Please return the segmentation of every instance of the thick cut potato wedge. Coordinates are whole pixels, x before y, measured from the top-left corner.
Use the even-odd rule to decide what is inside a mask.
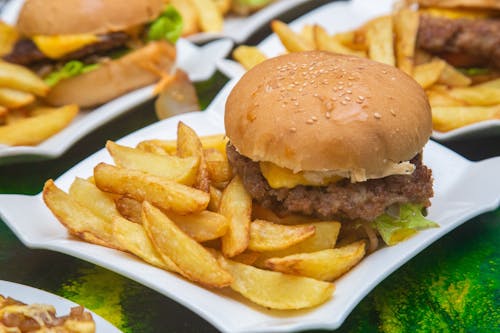
[[[334,285],[330,283],[309,278],[283,274],[278,272],[267,271],[226,259],[220,256],[219,261],[223,267],[231,273],[233,277],[231,288],[257,304],[268,308],[284,310],[287,309],[300,309],[313,307],[321,304],[330,299],[335,289]]]
[[[360,261],[365,256],[365,241],[360,241],[339,248],[322,250],[322,251],[307,253],[301,253],[280,258],[271,258],[266,260],[265,266],[274,271],[278,271],[287,274],[310,277],[315,279],[327,281],[333,281],[348,271]]]
[[[395,59],[393,41],[393,29],[392,31],[393,21],[391,16],[384,16],[377,18],[368,23],[366,34],[367,41],[369,46],[369,58],[376,61],[390,65],[395,66]]]
[[[251,250],[259,252],[262,251],[275,251],[284,249],[298,243],[314,235],[315,231],[315,226],[310,224],[294,225],[283,225],[261,220],[256,220],[250,223],[250,237],[248,247]]]
[[[242,182],[239,176],[235,176],[229,184],[224,190],[222,195],[219,209],[219,213],[226,217],[229,222],[229,228],[227,232],[222,238],[222,251],[226,257],[233,257],[243,252],[248,246],[250,235],[249,231],[250,227],[251,212],[252,206],[252,199],[244,187]]]
[[[412,77],[413,74],[414,59],[415,53],[415,48],[419,24],[419,15],[417,11],[411,10],[406,8],[396,12],[394,16],[394,28],[396,39],[395,48],[397,67]]]
[[[142,224],[142,202],[136,200],[125,196],[121,196],[115,199],[115,205],[120,214],[127,219],[135,223]]]
[[[447,65],[446,62],[440,59],[436,58],[430,62],[415,66],[413,76],[416,81],[425,89],[428,88],[434,84],[437,83]]]
[[[214,257],[204,247],[184,233],[181,229],[156,207],[145,201],[143,204],[143,221],[146,232],[152,241],[156,249],[162,257],[171,259],[181,270],[181,274],[191,280],[210,287],[224,287],[230,285],[232,281],[232,277],[226,270],[222,268]]]
[[[40,96],[45,96],[49,90],[49,86],[39,77],[34,73],[25,67],[0,60],[0,86],[3,87],[22,91],[34,94]]]
[[[329,51],[330,52],[343,54],[354,55],[362,57],[366,57],[366,53],[364,51],[354,50],[349,48],[345,46],[332,36],[330,36],[326,30],[320,26],[315,25],[313,29],[313,35],[316,47],[319,50]]]
[[[182,158],[174,156],[170,156],[160,155],[143,151],[139,149],[123,146],[108,140],[106,147],[117,166],[141,171],[165,178],[185,185],[191,185],[195,183],[199,162],[198,157],[190,157]]]
[[[112,223],[93,214],[91,210],[81,205],[68,194],[58,188],[52,180],[48,180],[45,184],[43,191],[43,198],[45,203],[55,216],[68,230],[72,234],[87,241],[95,244],[102,245],[113,248],[123,250],[123,248],[115,240],[113,236],[113,230]]]
[[[436,130],[444,132],[475,123],[492,119],[500,119],[500,105],[495,106],[459,106],[437,107],[432,107],[432,117],[435,131]]]
[[[187,214],[204,210],[207,207],[210,197],[208,193],[152,175],[140,171],[121,168],[100,162],[94,169],[94,179],[97,187],[104,191],[124,195],[139,201],[148,201],[164,209],[172,211],[179,214]]]
[[[227,232],[228,226],[228,220],[223,215],[209,211],[201,211],[203,212],[186,215],[181,215],[170,212],[166,212],[166,215],[182,230],[192,238],[197,241],[200,242],[216,239],[222,236]]]
[[[299,34],[293,31],[288,25],[283,22],[274,19],[271,23],[271,27],[274,33],[278,36],[282,43],[285,48],[290,52],[297,52],[311,50],[315,50],[315,45],[310,42]]]
[[[0,88],[0,105],[4,106],[8,108],[19,108],[28,105],[35,101],[35,97],[33,94],[17,90],[6,88]]]
[[[209,195],[210,193],[210,201],[208,206],[208,210],[215,212],[219,212],[219,209],[222,196],[222,191],[217,188],[213,186],[210,186]]]
[[[161,152],[168,155],[175,155],[177,150],[177,140],[166,140],[152,139],[141,141],[137,146],[137,148],[146,151],[157,153]],[[216,149],[225,155],[226,153],[226,146],[228,142],[228,138],[221,134],[214,135],[202,136],[199,138],[202,144],[203,149],[209,149],[213,148]]]
[[[202,31],[207,32],[218,32],[222,31],[224,18],[213,0],[188,0],[193,4],[196,9],[198,16],[199,21],[199,25]]]
[[[236,47],[232,54],[234,59],[238,62],[247,70],[251,69],[256,65],[266,60],[267,56],[260,51],[257,47],[253,46],[248,46],[243,45]]]
[[[204,154],[208,173],[211,183],[217,184],[226,183],[230,181],[232,177],[232,171],[226,156],[219,151],[213,148],[208,149],[204,149]]]

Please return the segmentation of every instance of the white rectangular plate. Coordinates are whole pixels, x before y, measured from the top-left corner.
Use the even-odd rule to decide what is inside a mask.
[[[348,2],[342,1],[332,3],[324,5],[302,16],[289,24],[293,30],[298,31],[305,25],[317,24],[322,26],[331,34],[355,29],[374,17],[380,16],[391,12],[392,7],[394,0],[353,0]],[[444,141],[455,139],[472,138],[495,135],[500,135],[500,119],[495,119],[476,123],[446,132],[433,131],[432,137],[437,140]],[[273,57],[284,53],[285,49],[277,36],[273,33],[256,46],[269,57]],[[218,66],[221,71],[226,75],[232,78],[240,76],[245,72],[243,67],[231,60],[224,59],[219,61]]]
[[[439,228],[427,230],[396,246],[383,248],[368,256],[351,271],[336,282],[336,290],[332,299],[317,308],[305,311],[273,311],[254,305],[234,293],[205,289],[178,276],[146,264],[130,254],[83,242],[69,236],[66,230],[44,205],[41,194],[35,196],[13,195],[0,195],[0,216],[27,247],[48,249],[68,254],[107,268],[132,279],[165,295],[190,309],[222,331],[229,332],[288,332],[298,330],[322,328],[331,329],[338,328],[358,302],[383,279],[430,244],[462,223],[479,214],[497,208],[500,200],[498,171],[500,167],[500,157],[476,163],[470,162],[431,140],[425,148],[424,161],[433,169],[435,194],[428,217],[440,224]],[[144,139],[175,139],[177,122],[182,120],[202,135],[222,133],[224,129],[221,108],[226,97],[220,96],[207,111],[185,114],[156,123],[118,140],[121,144],[133,146]],[[57,185],[66,191],[76,176],[87,177],[92,175],[93,167],[100,162],[113,163],[107,152],[103,149],[78,164],[55,181]],[[229,89],[224,89],[226,95]]]

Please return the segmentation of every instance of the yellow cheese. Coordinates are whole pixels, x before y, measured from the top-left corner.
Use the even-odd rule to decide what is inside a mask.
[[[312,186],[325,186],[343,178],[330,172],[312,171],[303,171],[296,173],[289,169],[281,167],[269,162],[260,162],[260,169],[262,174],[272,188],[292,188],[299,185]]]
[[[426,8],[419,10],[423,13],[426,13],[434,16],[443,17],[451,19],[458,19],[462,18],[471,19],[479,19],[492,17],[496,16],[496,12],[486,10],[458,9],[434,8]]]
[[[85,46],[94,43],[98,41],[98,36],[91,34],[76,34],[74,35],[58,35],[52,36],[38,35],[33,37],[33,41],[41,52],[47,56],[54,59],[60,58]]]

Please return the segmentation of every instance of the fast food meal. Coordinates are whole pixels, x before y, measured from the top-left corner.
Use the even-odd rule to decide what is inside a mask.
[[[66,1],[58,0],[27,0],[21,10],[16,26],[21,37],[15,44],[10,53],[4,55],[4,60],[28,67],[37,73],[51,88],[45,97],[45,101],[52,105],[76,104],[83,108],[87,108],[102,104],[129,91],[158,81],[170,72],[175,60],[175,48],[173,44],[181,32],[182,20],[177,11],[171,6],[165,7],[163,0],[129,1],[124,6],[122,1],[103,1],[95,6],[88,6],[87,1],[77,0]]]
[[[295,31],[282,22],[273,20],[271,27],[288,52],[311,50],[320,50],[369,58],[384,63],[395,66],[413,77],[426,90],[433,112],[433,128],[438,131],[445,132],[478,122],[493,119],[500,119],[500,72],[498,66],[499,52],[500,11],[496,2],[488,1],[407,1],[399,4],[392,14],[374,18],[357,29],[331,35],[321,25],[305,25],[301,31]],[[233,53],[233,57],[248,69],[267,58],[258,48],[249,46],[239,46]],[[417,2],[421,5],[417,11],[411,4]]]
[[[418,230],[436,226],[421,215],[433,193],[431,171],[422,164],[421,152],[431,133],[430,107],[422,87],[396,68],[356,57],[313,51],[286,55],[266,61],[248,72],[232,91],[227,102],[225,124],[227,135],[200,137],[186,124],[178,122],[177,140],[152,139],[139,142],[134,149],[110,141],[105,145],[115,164],[98,163],[87,178],[76,178],[66,193],[49,179],[44,186],[43,199],[50,210],[72,235],[88,242],[131,253],[148,263],[209,288],[230,288],[255,303],[268,308],[285,310],[315,307],[330,299],[335,289],[333,282],[361,261],[365,255],[379,247],[378,236],[391,246],[415,234]]]
[[[68,315],[57,317],[55,308],[51,305],[41,304],[26,304],[12,298],[0,295],[0,332],[22,333],[29,332],[62,332],[85,333],[95,333],[95,323],[90,313],[85,311],[83,307],[73,307]]]

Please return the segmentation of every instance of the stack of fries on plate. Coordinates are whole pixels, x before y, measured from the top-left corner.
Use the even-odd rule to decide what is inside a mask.
[[[294,31],[286,23],[276,20],[271,23],[271,27],[289,53],[310,50],[322,50],[359,56],[395,66],[414,78],[427,92],[433,112],[433,126],[436,131],[445,132],[478,122],[493,119],[500,119],[500,79],[496,76],[489,77],[483,82],[474,82],[475,77],[468,75],[439,57],[433,56],[416,46],[420,11],[404,6],[389,15],[374,18],[355,30],[338,33],[332,35],[327,32],[327,28],[319,25],[305,25],[301,31]],[[241,45],[234,50],[233,57],[248,70],[268,57],[256,47]]]

